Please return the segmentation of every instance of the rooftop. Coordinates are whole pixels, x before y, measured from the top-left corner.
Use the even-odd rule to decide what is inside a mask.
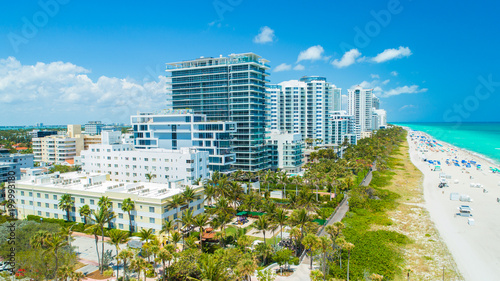
[[[183,191],[185,188],[176,182],[169,184],[165,184],[146,182],[131,183],[127,182],[107,181],[108,175],[100,173],[71,172],[60,174],[56,173],[47,175],[31,176],[16,182],[19,185],[26,185],[39,187],[56,188],[62,191],[84,191],[90,193],[96,193],[98,197],[106,195],[112,197],[112,195],[106,193],[114,193],[134,195],[145,198],[162,199],[168,198]]]

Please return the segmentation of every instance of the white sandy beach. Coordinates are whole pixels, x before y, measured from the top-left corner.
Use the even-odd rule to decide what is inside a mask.
[[[424,133],[410,131],[408,138],[411,160],[417,168],[424,173],[424,193],[425,205],[442,238],[448,247],[457,265],[460,272],[466,280],[500,280],[500,203],[496,201],[500,196],[500,173],[494,173],[490,171],[490,167],[498,167],[482,158],[437,140],[442,147],[438,145],[432,148],[416,138],[424,135],[428,139],[433,139]],[[459,167],[453,164],[447,166],[446,159],[466,160],[473,160],[481,164],[483,169],[479,170],[473,165],[467,169],[461,162]],[[455,215],[460,205],[467,205],[471,207],[474,221],[473,225],[468,225],[469,218]],[[453,201],[449,199],[451,193],[457,193],[470,196],[472,202]],[[447,179],[449,187],[439,188],[441,172],[452,177]],[[441,171],[432,171],[435,167],[422,159],[440,160]],[[471,183],[483,185],[483,188],[471,187]],[[427,147],[427,152],[420,148]]]

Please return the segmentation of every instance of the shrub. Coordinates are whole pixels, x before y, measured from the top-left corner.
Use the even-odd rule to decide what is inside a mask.
[[[113,269],[107,269],[109,270],[105,270],[103,273],[103,276],[107,278],[110,277],[111,277],[115,274],[114,273]]]

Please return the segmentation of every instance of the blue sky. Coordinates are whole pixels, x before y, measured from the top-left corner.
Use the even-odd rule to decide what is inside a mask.
[[[495,2],[402,0],[398,1],[277,1],[241,0],[189,1],[98,1],[43,0],[21,2],[5,1],[0,4],[0,108],[3,113],[0,125],[84,123],[89,120],[101,120],[105,122],[128,122],[128,116],[139,110],[153,110],[165,108],[165,79],[157,76],[164,75],[164,63],[206,56],[227,55],[233,53],[254,52],[269,60],[272,68],[270,80],[274,83],[299,78],[304,75],[320,75],[342,88],[344,96],[349,88],[357,84],[373,88],[381,98],[381,106],[388,111],[388,120],[393,122],[420,121],[453,122],[500,121],[498,110],[500,87],[499,22],[500,4]],[[298,60],[302,51],[304,59]]]

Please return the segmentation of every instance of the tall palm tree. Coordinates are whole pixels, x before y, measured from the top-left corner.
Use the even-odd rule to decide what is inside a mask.
[[[69,221],[70,221],[70,211],[73,206],[74,206],[74,202],[72,199],[70,194],[63,194],[60,199],[59,202],[58,207],[63,210],[66,211],[66,220]]]
[[[134,271],[138,272],[138,275],[137,280],[140,280],[141,272],[142,271],[147,269],[149,264],[142,258],[138,257],[136,257],[131,261],[130,266]],[[144,272],[144,280],[146,280],[146,272]]]
[[[216,189],[213,185],[209,184],[207,184],[206,186],[205,184],[204,191],[205,197],[204,202],[209,202],[209,205],[213,205],[212,204],[216,196]]]
[[[267,215],[262,215],[264,216],[261,216],[254,222],[253,227],[262,232],[264,239],[264,244],[266,244],[266,231],[269,230],[270,226],[270,222]]]
[[[203,281],[208,280],[223,280],[227,273],[222,265],[222,261],[215,259],[211,258],[208,256],[203,256],[199,260],[197,264],[197,268],[199,269],[200,273],[200,279],[193,278],[193,280]]]
[[[131,250],[127,249],[123,249],[125,250],[120,251],[117,257],[117,260],[121,261],[123,264],[123,269],[124,273],[123,276],[123,280],[128,280],[127,275],[127,266],[129,262],[133,259],[134,255],[134,254]],[[117,273],[117,279],[119,276],[117,271]]]
[[[298,210],[294,210],[291,217],[291,220],[294,225],[296,225],[300,226],[301,233],[301,237],[305,236],[304,235],[304,228],[305,224],[312,220],[305,209],[300,209]]]
[[[307,234],[302,240],[302,244],[305,248],[309,250],[310,262],[310,270],[312,270],[313,256],[313,252],[317,247],[319,243],[319,240],[315,235],[311,234]]]
[[[170,233],[174,230],[174,222],[169,220],[165,220],[162,226],[162,229],[160,230],[160,234],[165,233],[166,233],[168,237],[170,237]]]
[[[126,243],[128,241],[128,237],[127,233],[117,229],[113,229],[107,232],[110,239],[110,241],[108,241],[108,243],[115,246],[116,250],[116,257],[118,260],[118,256],[120,248],[120,244]],[[118,265],[118,261],[117,264],[117,277],[119,276],[118,272],[119,270]]]
[[[288,219],[287,220],[286,212],[284,209],[280,208],[278,208],[274,216],[273,217],[274,221],[279,225],[280,229],[280,236],[283,241],[283,234],[282,236],[283,230],[283,228]]]
[[[111,220],[115,218],[115,216],[113,212],[108,209],[100,207],[97,211],[92,209],[90,219],[100,228],[102,247],[102,253],[101,257],[104,257],[104,226],[110,222]],[[101,261],[100,270],[101,274],[102,274],[104,270],[104,261],[102,258]],[[102,206],[106,206],[104,202]]]
[[[94,235],[96,250],[98,261],[99,266],[101,264],[99,251],[98,246],[99,236],[101,233],[101,229],[99,225],[95,224],[90,224],[92,225],[87,225],[84,232],[88,234]]]
[[[176,219],[183,225],[185,231],[187,232],[187,236],[189,237],[189,234],[191,230],[193,223],[193,212],[191,209],[187,209],[187,210],[180,219]],[[184,241],[184,233],[182,233],[183,241]],[[183,250],[184,248],[184,243],[183,244]]]
[[[327,254],[332,250],[331,245],[331,239],[325,236],[324,236],[319,237],[319,238],[317,246],[322,255],[322,261],[321,266],[322,264],[322,270],[324,278],[325,281],[326,279],[326,271],[327,267],[326,260]]]
[[[205,213],[203,213],[195,216],[193,220],[193,225],[199,227],[200,237],[200,250],[204,249],[203,248],[203,241],[202,239],[204,228],[207,224],[209,219],[209,215]]]
[[[177,248],[177,243],[179,243],[182,238],[182,235],[177,231],[173,231],[171,235],[170,239],[174,245],[173,245],[176,250]]]
[[[348,251],[348,255],[347,272],[347,281],[349,281],[349,270],[350,256],[351,252],[354,247],[354,244],[348,242],[344,244],[343,247],[345,249]]]
[[[87,217],[90,215],[91,211],[91,210],[88,204],[81,206],[79,209],[79,214],[84,220],[84,225],[88,224],[87,223]]]
[[[139,238],[140,236],[141,241],[146,241],[144,242],[149,243],[149,241],[155,239],[154,230],[152,228],[146,229],[142,228],[139,233]]]
[[[173,209],[177,209],[177,215],[180,216],[180,207],[183,206],[185,201],[184,201],[183,197],[179,194],[176,194],[171,197],[171,201],[168,204],[168,208]],[[180,229],[179,223],[177,229]]]
[[[45,253],[53,253],[55,258],[55,267],[53,272],[57,274],[55,280],[57,281],[57,275],[59,263],[59,258],[58,253],[60,249],[68,245],[67,239],[66,238],[59,235],[51,235],[45,240],[46,248]]]
[[[123,200],[121,208],[122,210],[123,211],[128,213],[129,221],[129,229],[130,233],[133,233],[134,231],[134,227],[132,223],[132,218],[131,213],[134,209],[135,211],[135,205],[134,200],[133,202],[131,198],[127,198]]]

